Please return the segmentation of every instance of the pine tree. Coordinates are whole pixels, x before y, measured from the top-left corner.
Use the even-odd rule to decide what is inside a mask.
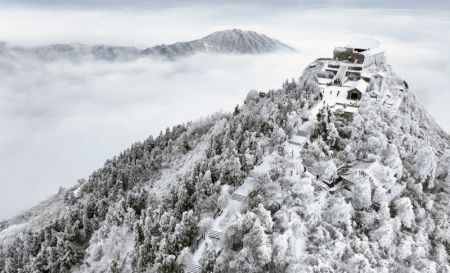
[[[210,243],[207,243],[201,259],[200,260],[200,273],[210,273],[214,272],[214,267],[216,262],[217,256],[216,250],[214,248]]]

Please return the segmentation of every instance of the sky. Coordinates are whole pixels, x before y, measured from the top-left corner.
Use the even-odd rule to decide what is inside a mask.
[[[277,39],[297,49],[297,53],[276,53],[254,56],[218,55],[196,55],[173,62],[145,59],[129,62],[112,63],[93,61],[74,63],[63,61],[44,63],[25,58],[12,63],[0,59],[0,218],[8,218],[57,192],[60,186],[69,187],[102,166],[105,161],[131,145],[176,124],[199,119],[217,111],[231,111],[236,104],[240,104],[249,90],[257,89],[262,91],[280,87],[286,78],[298,78],[305,66],[316,58],[330,56],[334,46],[345,45],[354,35],[379,39],[387,51],[387,57],[397,74],[409,82],[411,88],[432,115],[445,130],[450,131],[450,64],[450,13],[447,1],[378,1],[375,6],[373,1],[241,1],[165,1],[131,1],[85,0],[68,1],[56,0],[0,0],[0,40],[13,45],[28,46],[77,42],[81,43],[132,46],[144,48],[158,44],[196,39],[218,30],[238,28],[260,32]]]

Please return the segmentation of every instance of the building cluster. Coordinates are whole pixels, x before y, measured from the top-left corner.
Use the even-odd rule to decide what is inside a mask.
[[[378,75],[374,75],[368,71],[368,67],[384,62],[385,57],[384,50],[380,47],[380,43],[376,40],[364,38],[353,38],[349,44],[344,47],[336,47],[333,52],[333,58],[323,58],[316,60],[324,64],[321,70],[316,73],[316,78],[323,91],[324,95],[331,95],[335,98],[327,99],[328,105],[336,110],[339,109],[343,110],[344,114],[350,117],[358,108],[358,101],[362,98],[362,94],[372,91],[376,85]]]
[[[405,187],[405,185],[397,183],[386,183],[386,180],[396,181],[397,177],[394,173],[387,171],[387,168],[377,160],[370,160],[368,161],[358,161],[345,165],[340,169],[338,171],[338,176],[334,183],[336,183],[342,193],[346,198],[353,199],[355,193],[351,191],[351,187],[356,184],[361,183],[360,177],[366,177],[370,184],[370,188],[372,189],[371,195],[374,207],[379,207],[383,201],[388,203],[399,196],[399,195]],[[384,193],[383,194],[384,200],[379,200],[376,195],[375,188]]]

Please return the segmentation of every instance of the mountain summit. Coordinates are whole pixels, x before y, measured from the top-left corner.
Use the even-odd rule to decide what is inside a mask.
[[[366,39],[356,39],[344,47],[335,47],[331,57],[319,58],[310,63],[298,79],[285,82],[280,89],[266,92],[251,90],[243,103],[229,113],[218,113],[200,121],[176,126],[155,138],[151,137],[135,144],[71,188],[62,190],[54,197],[26,213],[0,224],[0,272],[153,272],[276,273],[353,272],[357,273],[394,272],[449,272],[450,228],[450,137],[432,119],[418,101],[407,83],[393,72],[379,43]],[[215,34],[207,39],[220,41],[223,36],[232,35],[236,41],[241,40],[239,32]]]
[[[230,53],[243,54],[258,54],[282,50],[291,51],[295,50],[291,47],[286,45],[277,40],[253,31],[245,31],[237,29],[233,29],[231,30],[219,31],[211,34],[200,39],[188,42],[181,42],[169,45],[160,45],[144,50],[144,54],[154,54],[166,56],[172,58],[189,55],[199,52]]]
[[[52,61],[61,59],[77,61],[88,59],[114,61],[122,61],[133,60],[145,57],[161,57],[171,59],[192,55],[197,53],[252,54],[260,54],[277,51],[295,51],[294,49],[284,44],[277,40],[253,31],[245,31],[237,29],[218,31],[200,39],[187,42],[179,42],[167,45],[159,45],[142,50],[134,47],[128,47],[101,45],[96,45],[92,46],[78,43],[66,44],[55,44],[43,46],[29,47],[24,47],[10,46],[4,43],[0,43],[0,56],[4,56],[12,58],[23,56],[30,58],[36,58],[47,61]]]

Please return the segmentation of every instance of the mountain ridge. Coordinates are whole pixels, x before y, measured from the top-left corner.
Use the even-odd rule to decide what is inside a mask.
[[[162,54],[172,58],[180,56],[189,55],[193,52],[208,52],[225,53],[248,54],[260,54],[279,50],[294,51],[293,48],[267,36],[253,31],[245,31],[237,29],[231,29],[233,30],[218,31],[199,39],[188,42],[180,42],[168,45],[162,44],[144,50],[143,54]]]
[[[109,61],[127,61],[150,56],[166,58],[172,60],[198,53],[245,54],[260,54],[278,51],[296,51],[293,48],[267,36],[253,31],[245,31],[237,29],[231,29],[212,33],[202,38],[186,42],[177,42],[169,45],[164,44],[158,45],[144,49],[139,49],[135,47],[99,45],[88,45],[79,43],[61,44],[53,44],[45,46],[27,47],[18,47],[10,46],[5,43],[0,43],[0,54],[6,55],[23,54],[27,54],[44,60],[51,61],[60,59],[77,60],[85,58],[90,58]]]

